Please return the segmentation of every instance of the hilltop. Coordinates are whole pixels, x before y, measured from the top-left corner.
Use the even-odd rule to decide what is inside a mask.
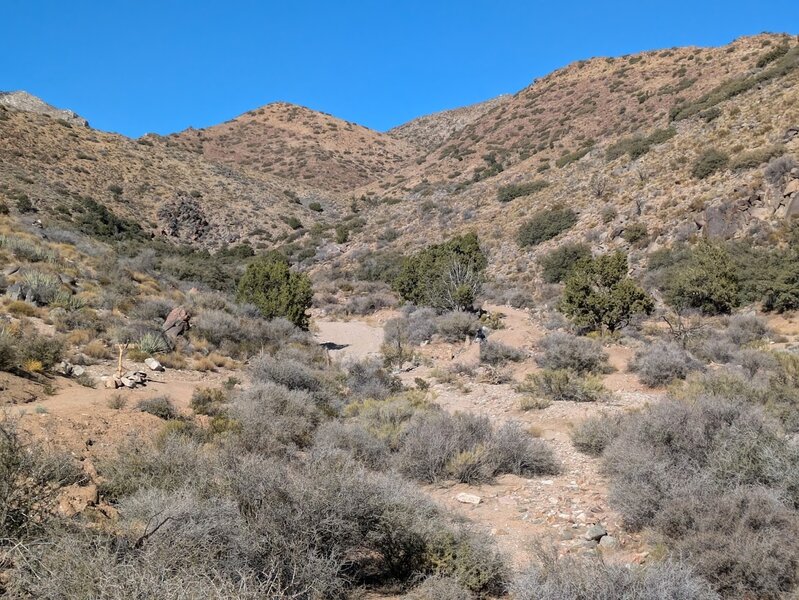
[[[212,161],[237,166],[245,166],[255,171],[297,181],[332,191],[345,191],[379,180],[405,165],[415,154],[414,148],[405,142],[352,123],[296,105],[278,102],[248,112],[224,123],[203,129],[190,129],[169,137],[180,145]]]

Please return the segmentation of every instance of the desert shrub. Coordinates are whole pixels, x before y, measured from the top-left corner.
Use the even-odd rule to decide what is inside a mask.
[[[604,452],[605,466],[611,478],[610,499],[630,529],[652,526],[665,537],[668,548],[676,555],[682,556],[725,597],[747,597],[778,598],[795,587],[797,580],[797,522],[795,510],[799,456],[778,428],[748,403],[701,396],[691,404],[670,400],[628,416],[618,436]]]
[[[605,330],[614,331],[628,324],[637,314],[651,314],[654,307],[653,299],[627,275],[628,265],[627,256],[623,251],[599,256],[589,261],[580,261],[566,281],[562,298],[558,307],[561,312],[572,319],[578,327],[594,330]]]
[[[280,255],[274,253],[267,256],[261,257],[249,264],[244,274],[239,281],[237,292],[237,300],[257,306],[264,318],[271,319],[279,317],[285,318],[300,327],[307,328],[308,318],[305,311],[311,306],[313,295],[310,278],[304,274],[291,270],[288,261]]]
[[[539,264],[542,270],[542,279],[547,283],[560,283],[568,276],[576,264],[580,261],[591,257],[591,249],[587,244],[571,243],[567,243],[562,245],[548,253],[539,259]]]
[[[518,349],[499,342],[487,340],[480,345],[479,352],[480,362],[494,366],[503,364],[507,362],[521,362],[526,356],[525,352]]]
[[[202,448],[196,441],[184,436],[170,435],[161,440],[157,447],[135,438],[125,441],[117,446],[115,454],[98,461],[98,472],[104,477],[99,485],[101,491],[111,502],[134,493],[139,489],[156,488],[164,490],[175,490],[190,486],[199,490],[208,491],[203,487],[210,482],[209,478],[215,465],[203,452]]]
[[[496,473],[509,473],[525,477],[549,474],[556,474],[560,472],[560,466],[554,453],[544,441],[533,437],[528,433],[522,430],[518,423],[508,422],[496,430],[490,444],[490,451],[491,457],[495,464]]]
[[[145,236],[138,222],[122,218],[116,215],[104,205],[90,198],[82,198],[73,204],[72,219],[74,223],[80,231],[93,237],[106,240],[143,239]]]
[[[233,403],[231,414],[241,425],[238,440],[242,447],[248,451],[266,454],[282,454],[295,448],[304,448],[311,443],[315,429],[321,421],[323,416],[314,399],[309,393],[300,389],[291,389],[279,384],[263,380],[238,394]]]
[[[453,311],[444,314],[439,317],[436,322],[436,329],[438,333],[445,341],[455,343],[460,342],[475,335],[480,326],[479,320],[474,314],[461,311]]]
[[[250,370],[254,380],[260,382],[273,382],[292,390],[300,390],[310,392],[317,392],[325,388],[321,373],[300,361],[286,357],[279,358],[266,353],[262,353],[251,362]]]
[[[764,67],[787,54],[791,47],[787,44],[780,44],[763,54],[758,60],[756,64],[758,68]]]
[[[557,463],[551,450],[544,443],[529,437],[517,427],[509,426],[498,431],[493,429],[488,419],[465,413],[423,412],[415,415],[403,435],[395,461],[400,472],[413,479],[426,482],[431,482],[452,477],[459,481],[470,483],[490,480],[493,476],[503,473],[512,472],[529,476],[557,472]]]
[[[43,305],[49,305],[55,300],[58,294],[62,289],[60,280],[55,276],[50,274],[37,271],[27,271],[22,278],[22,284],[27,293],[31,296],[32,300],[37,303]]]
[[[525,381],[517,385],[517,391],[521,393],[530,394],[556,401],[594,402],[603,399],[606,394],[606,390],[599,379],[590,375],[584,377],[577,373],[564,369],[544,369],[526,377]]]
[[[62,360],[64,351],[64,341],[59,337],[51,337],[43,335],[35,334],[26,336],[23,343],[18,344],[18,357],[21,362],[36,361],[42,365],[43,370],[48,371]]]
[[[714,173],[726,167],[729,161],[728,155],[716,149],[708,149],[698,156],[693,165],[691,172],[692,176],[698,179],[704,179]]]
[[[78,482],[82,479],[80,470],[68,456],[47,450],[19,430],[15,421],[6,417],[0,424],[0,515],[0,534],[4,545],[41,531],[54,515],[57,505],[58,487]]]
[[[732,343],[741,346],[757,341],[761,340],[769,335],[769,329],[764,319],[756,315],[750,314],[740,314],[730,317],[727,327],[724,334]]]
[[[370,252],[359,258],[357,269],[353,273],[354,277],[359,280],[376,282],[378,281],[390,284],[399,274],[403,260],[403,256],[401,254],[385,250],[385,251]]]
[[[395,344],[400,337],[402,342],[413,345],[418,345],[425,341],[429,341],[436,332],[436,313],[433,309],[427,308],[421,308],[413,310],[406,316],[389,320],[384,327],[384,341],[388,344]]]
[[[234,316],[222,310],[215,310],[204,310],[195,317],[192,322],[192,329],[194,333],[218,347],[226,341],[239,339],[246,334],[241,329],[240,320]]]
[[[193,392],[190,406],[195,413],[204,415],[213,416],[223,413],[228,403],[228,399],[225,391],[220,388],[197,387]]]
[[[628,600],[681,599],[704,600],[720,600],[718,596],[707,582],[693,572],[687,565],[674,562],[655,562],[644,567],[605,563],[597,559],[584,559],[544,557],[539,564],[527,567],[510,587],[513,597],[518,600],[603,600],[613,598]]]
[[[772,354],[752,349],[744,349],[737,351],[732,358],[733,362],[741,367],[744,372],[748,377],[753,378],[759,373],[766,373],[777,369],[779,365],[778,361]]]
[[[647,137],[639,136],[624,138],[608,147],[606,151],[606,160],[614,160],[626,153],[630,158],[634,160],[647,153],[652,146],[660,144],[675,136],[677,131],[672,127],[655,131]]]
[[[56,262],[58,258],[56,253],[48,248],[36,244],[24,238],[4,235],[0,235],[0,248],[4,248],[10,251],[16,258],[32,262]]]
[[[578,161],[591,151],[591,146],[585,148],[579,149],[572,152],[567,152],[558,158],[555,163],[558,168],[563,168],[574,162]]]
[[[366,359],[351,364],[348,369],[347,384],[351,395],[357,398],[366,398],[383,399],[402,390],[402,384],[399,378],[386,371],[380,362],[375,359]]]
[[[374,435],[361,425],[357,423],[336,421],[330,421],[319,426],[315,434],[313,446],[315,452],[328,452],[332,450],[344,451],[349,454],[352,458],[370,469],[377,471],[384,471],[388,464],[389,448],[385,441]]]
[[[739,284],[738,272],[728,252],[723,246],[706,241],[702,241],[690,251],[686,260],[682,261],[670,270],[670,276],[665,281],[664,294],[668,303],[677,310],[697,309],[708,315],[729,313],[738,304]]]
[[[657,341],[638,351],[630,365],[630,369],[637,373],[641,382],[651,387],[663,386],[679,379],[685,379],[689,373],[700,368],[699,363],[677,344]]]
[[[406,597],[409,600],[473,600],[474,596],[470,591],[459,583],[456,578],[440,576],[432,576],[427,578],[419,585],[412,590]]]
[[[543,352],[536,360],[540,366],[550,369],[569,369],[581,374],[588,373],[600,373],[606,371],[608,367],[608,355],[597,341],[583,337],[579,337],[560,332],[555,332],[548,335],[540,341],[539,345]]]
[[[0,329],[0,371],[9,371],[13,369],[17,366],[17,358],[18,354],[15,339]]]
[[[504,592],[504,582],[507,576],[507,569],[502,557],[496,550],[488,536],[476,534],[465,529],[455,529],[453,530],[440,530],[432,536],[425,550],[426,559],[433,567],[433,573],[443,577],[455,579],[459,584],[479,597],[498,596]]]
[[[167,316],[174,306],[172,302],[168,300],[160,298],[152,298],[141,301],[134,306],[129,313],[133,318],[144,321],[151,321],[156,322],[160,325]]]
[[[724,101],[741,94],[759,85],[783,76],[795,69],[799,64],[799,50],[795,47],[761,71],[744,75],[726,80],[699,98],[678,104],[671,110],[670,117],[674,121],[688,118],[704,110],[711,108]]]
[[[572,444],[580,451],[591,456],[599,456],[617,436],[621,427],[622,419],[621,415],[612,415],[605,414],[587,418],[576,426],[571,433]]]
[[[770,161],[773,157],[783,155],[786,147],[779,145],[774,145],[761,148],[744,153],[735,158],[730,164],[730,168],[736,171],[752,169]]]
[[[613,221],[618,215],[618,213],[615,207],[609,206],[602,209],[601,214],[602,219],[603,223],[607,224]]]
[[[773,159],[772,159],[767,166],[764,172],[764,176],[767,182],[774,186],[780,185],[787,174],[789,174],[792,169],[797,167],[797,162],[791,155],[784,155]]]
[[[634,222],[627,226],[624,230],[622,234],[623,239],[630,244],[638,244],[646,239],[648,232],[646,225],[640,222]]]
[[[165,420],[171,420],[179,418],[179,414],[171,399],[166,396],[156,396],[154,397],[140,400],[137,404],[138,410],[148,413]]]
[[[531,247],[552,239],[577,224],[578,216],[571,208],[544,209],[536,213],[528,220],[522,224],[517,234],[517,242],[520,248]]]
[[[487,258],[481,248],[476,234],[469,233],[454,238],[444,243],[430,246],[411,256],[404,257],[398,274],[392,282],[392,287],[404,300],[420,306],[430,306],[444,310],[470,310],[482,286],[483,272],[487,265]]]
[[[544,189],[549,186],[549,182],[542,180],[536,180],[531,182],[520,184],[513,184],[500,187],[497,193],[497,199],[501,202],[505,203],[520,197],[534,194]]]

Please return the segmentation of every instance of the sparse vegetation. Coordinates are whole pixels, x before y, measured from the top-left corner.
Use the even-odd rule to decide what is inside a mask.
[[[577,224],[578,216],[571,208],[558,208],[540,211],[534,215],[520,227],[517,236],[517,243],[522,248],[534,246],[549,240],[555,237]]]
[[[528,183],[517,184],[500,187],[497,193],[497,197],[500,202],[508,202],[522,196],[532,195],[544,189],[550,185],[546,180],[536,180]]]

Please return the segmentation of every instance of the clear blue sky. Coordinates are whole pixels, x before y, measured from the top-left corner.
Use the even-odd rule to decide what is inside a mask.
[[[381,130],[423,114],[460,106],[521,89],[532,80],[574,60],[682,45],[720,45],[739,36],[767,31],[799,33],[799,7],[796,0],[591,1],[545,2],[506,0],[262,1],[158,0],[3,0],[0,10],[0,90],[24,89],[55,105],[74,109],[98,128],[136,136],[151,131],[161,133],[214,124],[278,99],[297,103]]]

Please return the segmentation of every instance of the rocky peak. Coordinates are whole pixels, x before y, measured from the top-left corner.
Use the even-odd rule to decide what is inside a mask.
[[[64,109],[60,109],[49,104],[37,97],[24,91],[14,91],[12,92],[0,92],[0,105],[13,110],[47,115],[53,118],[64,120],[71,124],[83,127],[89,127],[88,121],[72,111]]]

